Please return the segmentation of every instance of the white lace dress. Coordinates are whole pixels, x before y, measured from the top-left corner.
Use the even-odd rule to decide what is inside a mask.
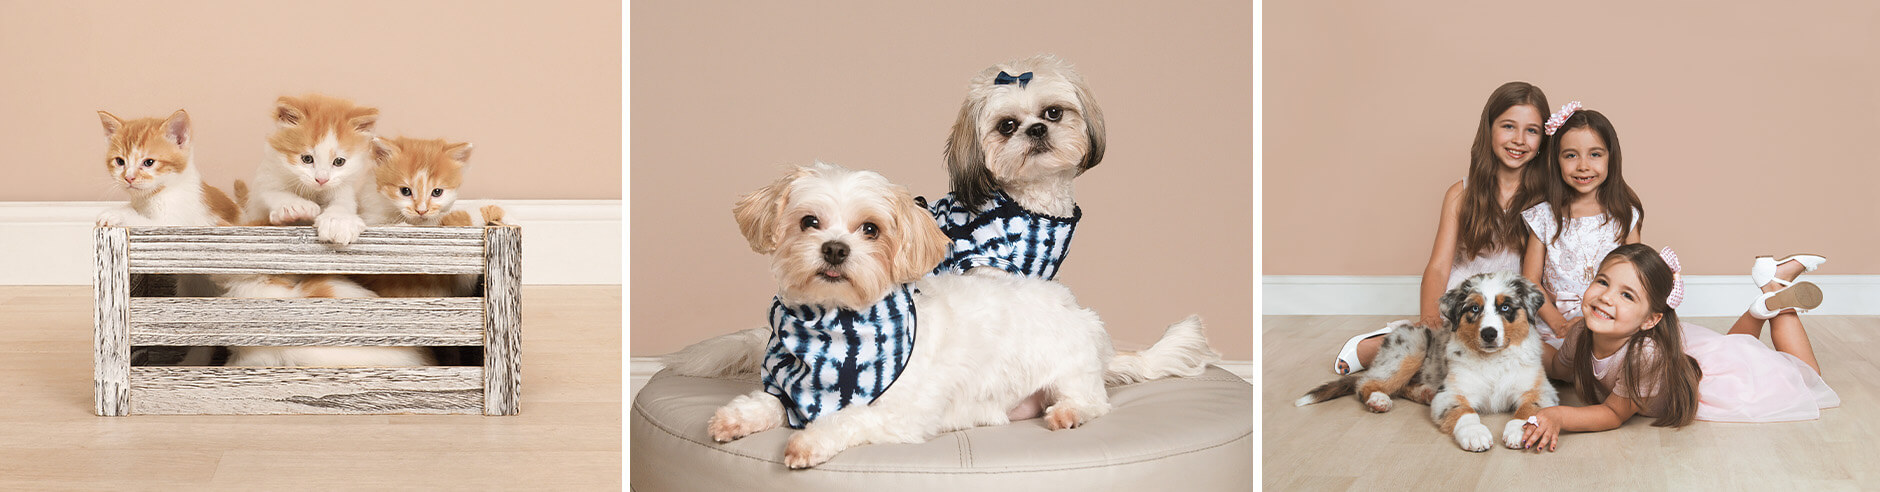
[[[1570,320],[1581,316],[1581,297],[1594,277],[1601,259],[1622,244],[1615,238],[1620,226],[1607,215],[1569,218],[1564,231],[1555,240],[1555,232],[1560,229],[1549,204],[1541,203],[1521,212],[1522,218],[1538,239],[1546,245],[1542,287],[1553,294],[1557,308],[1565,318]],[[1634,208],[1632,225],[1635,231],[1639,211]]]

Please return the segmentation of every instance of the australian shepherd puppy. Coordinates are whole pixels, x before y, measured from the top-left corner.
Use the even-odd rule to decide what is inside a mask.
[[[1389,412],[1393,395],[1431,406],[1431,417],[1466,450],[1480,452],[1493,446],[1494,436],[1477,412],[1514,412],[1514,419],[1504,424],[1503,443],[1510,448],[1520,449],[1523,423],[1542,408],[1558,405],[1556,389],[1546,380],[1541,358],[1543,344],[1534,325],[1539,322],[1536,312],[1545,300],[1539,288],[1513,272],[1496,272],[1472,276],[1440,298],[1440,308],[1446,325],[1441,329],[1423,329],[1403,320],[1394,323],[1370,369],[1321,385],[1294,402],[1298,407],[1354,393],[1371,412]]]

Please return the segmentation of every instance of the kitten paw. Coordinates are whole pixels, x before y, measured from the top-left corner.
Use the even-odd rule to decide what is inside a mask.
[[[1364,400],[1367,409],[1375,413],[1383,413],[1392,410],[1393,401],[1389,396],[1381,392],[1373,392]]]
[[[321,213],[320,205],[308,200],[300,199],[298,201],[287,203],[270,211],[269,223],[273,225],[294,225],[304,221],[313,220]]]
[[[813,433],[808,431],[799,431],[791,436],[786,446],[785,463],[790,469],[802,469],[819,465],[828,461],[841,451],[837,446],[814,437]]]
[[[483,217],[484,225],[489,226],[504,226],[509,224],[505,220],[505,211],[500,206],[494,205],[485,205],[479,209]]]
[[[314,221],[318,239],[338,245],[347,245],[356,240],[366,227],[364,221],[356,215],[344,214],[322,214]]]
[[[1459,425],[1454,431],[1454,438],[1463,449],[1474,452],[1482,452],[1488,450],[1494,444],[1494,437],[1487,427],[1479,423],[1467,425]]]
[[[118,208],[114,208],[105,211],[98,216],[96,220],[96,225],[101,227],[124,226],[128,226],[136,223],[138,216],[134,213],[130,211]]]

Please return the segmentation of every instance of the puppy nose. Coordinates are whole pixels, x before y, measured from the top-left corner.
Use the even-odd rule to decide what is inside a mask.
[[[831,265],[839,265],[844,262],[850,251],[848,246],[844,243],[836,241],[830,241],[824,243],[821,247],[821,252],[824,260]]]
[[[1044,123],[1035,123],[1026,129],[1026,134],[1031,137],[1036,138],[1045,136],[1047,129]]]
[[[1481,332],[1482,340],[1488,341],[1492,341],[1497,339],[1498,332],[1493,328],[1484,328]]]

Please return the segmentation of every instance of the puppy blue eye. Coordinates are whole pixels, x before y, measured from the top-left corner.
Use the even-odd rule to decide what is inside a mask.
[[[814,216],[804,216],[800,222],[800,230],[806,230],[816,228],[820,228],[820,221]]]
[[[304,154],[300,156],[301,162],[305,164],[313,164],[313,157],[310,155],[306,155]]]
[[[400,195],[408,197],[412,196],[412,190],[408,187],[400,187]]]

